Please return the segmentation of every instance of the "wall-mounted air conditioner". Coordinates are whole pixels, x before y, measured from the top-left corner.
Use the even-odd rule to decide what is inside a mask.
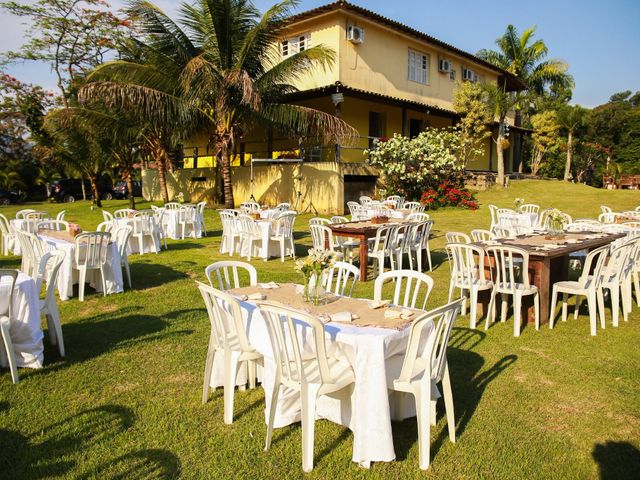
[[[349,26],[347,30],[347,39],[351,42],[355,44],[362,44],[364,41],[365,33],[363,27],[353,26]]]

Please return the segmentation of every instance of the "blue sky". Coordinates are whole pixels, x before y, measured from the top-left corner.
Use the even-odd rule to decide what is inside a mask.
[[[611,0],[607,1],[585,0],[538,0],[534,2],[480,2],[476,0],[437,1],[433,0],[383,0],[358,1],[354,3],[401,22],[472,53],[482,48],[493,48],[495,39],[503,33],[507,24],[513,23],[520,31],[537,24],[537,37],[544,39],[549,48],[550,56],[567,62],[576,81],[573,102],[590,107],[606,102],[612,93],[627,90],[640,91],[640,0]],[[7,71],[20,79],[52,88],[55,84],[47,66],[29,63],[11,67]],[[17,49],[22,41],[22,28],[18,19],[2,13],[0,17],[0,50]],[[300,4],[299,11],[325,4],[331,1],[303,0]],[[178,2],[170,0],[157,0],[156,4],[170,12],[175,10]],[[255,0],[256,5],[263,10],[272,4],[274,0]],[[122,5],[122,0],[111,0],[114,6]]]

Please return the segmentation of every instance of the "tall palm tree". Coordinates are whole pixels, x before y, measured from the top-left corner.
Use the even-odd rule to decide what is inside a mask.
[[[193,5],[182,3],[178,21],[174,22],[153,4],[142,0],[134,0],[130,7],[130,13],[138,22],[145,39],[136,43],[142,57],[116,61],[102,66],[88,79],[93,82],[81,91],[81,98],[104,97],[115,106],[137,109],[146,119],[154,119],[154,124],[178,122],[206,129],[220,161],[225,205],[231,209],[234,205],[231,172],[231,155],[237,138],[257,125],[273,126],[285,133],[309,136],[319,136],[339,142],[357,135],[357,131],[338,118],[324,112],[301,106],[282,103],[283,96],[296,90],[291,83],[316,68],[327,68],[334,60],[334,53],[321,45],[315,46],[281,60],[277,48],[285,20],[297,4],[297,0],[282,0],[261,15],[250,0],[199,0]]]
[[[547,87],[562,88],[574,88],[573,77],[567,73],[568,66],[565,62],[555,59],[544,60],[548,53],[548,48],[542,39],[534,40],[536,25],[527,29],[521,35],[513,25],[508,25],[504,34],[495,41],[499,51],[483,49],[478,52],[477,56],[491,63],[512,73],[520,78],[530,90],[541,95]]]
[[[557,119],[560,127],[566,131],[567,135],[567,140],[566,161],[564,175],[564,180],[568,182],[571,178],[571,171],[574,135],[585,126],[589,111],[579,105],[572,106],[566,105],[558,111]]]

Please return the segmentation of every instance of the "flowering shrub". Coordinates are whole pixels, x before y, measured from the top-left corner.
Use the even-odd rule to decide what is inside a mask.
[[[429,209],[434,209],[447,206],[467,208],[471,210],[477,210],[479,206],[473,195],[469,190],[457,185],[451,181],[445,180],[439,184],[434,188],[430,188],[423,193],[420,200],[423,205]]]
[[[460,183],[465,164],[460,158],[463,142],[460,131],[455,128],[438,129],[434,128],[428,128],[413,139],[396,134],[391,138],[374,142],[375,148],[364,151],[369,163],[381,169],[384,174],[384,182],[389,192],[403,196],[408,199],[417,199],[430,188],[436,190],[439,184],[445,181]]]

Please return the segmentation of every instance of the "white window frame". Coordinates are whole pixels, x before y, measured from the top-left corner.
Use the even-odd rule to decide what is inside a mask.
[[[410,48],[408,50],[408,80],[427,85],[429,85],[430,55]]]
[[[280,52],[282,57],[285,58],[311,48],[311,32],[307,32],[282,40],[280,44]]]

